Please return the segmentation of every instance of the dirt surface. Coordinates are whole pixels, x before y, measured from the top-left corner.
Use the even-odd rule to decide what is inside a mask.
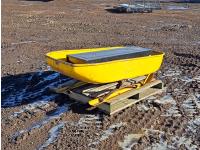
[[[160,10],[147,14],[120,14],[104,10],[120,2],[117,1],[105,0],[89,0],[85,1],[69,0],[40,1],[32,0],[23,1],[19,0],[2,0],[2,47],[1,51],[2,59],[2,95],[1,108],[2,117],[1,121],[2,133],[2,149],[10,150],[31,149],[130,149],[200,149],[200,35],[200,4],[190,4],[189,10]],[[112,116],[108,116],[96,110],[91,112],[86,110],[87,106],[75,102],[63,95],[59,95],[49,91],[49,88],[56,86],[70,79],[48,69],[44,57],[47,52],[60,49],[68,49],[111,46],[118,45],[135,45],[160,50],[165,52],[165,59],[160,71],[157,74],[157,78],[162,79],[166,86],[166,90],[163,94],[150,97],[145,102],[141,102]]]

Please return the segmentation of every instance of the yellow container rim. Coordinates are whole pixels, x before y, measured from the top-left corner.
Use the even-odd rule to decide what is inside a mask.
[[[152,51],[154,52],[158,53],[157,54],[145,56],[133,58],[123,59],[109,61],[105,62],[95,63],[91,63],[79,64],[75,64],[68,62],[58,59],[56,59],[50,56],[47,55],[54,52],[50,52],[46,54],[46,57],[55,61],[58,63],[64,63],[64,64],[76,67],[80,67],[91,66],[101,65],[113,63],[118,62],[130,61],[134,60],[143,59],[148,59],[150,57],[160,57],[161,55],[164,56],[165,54],[164,52],[160,51]]]

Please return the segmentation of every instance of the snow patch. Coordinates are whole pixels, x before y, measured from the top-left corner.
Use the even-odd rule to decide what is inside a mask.
[[[126,123],[125,122],[122,122],[118,123],[111,125],[108,129],[103,131],[100,136],[101,137],[96,138],[93,142],[88,144],[89,147],[99,144],[100,142],[105,140],[115,133],[115,131],[121,127],[126,125]]]
[[[176,105],[176,102],[170,94],[168,94],[166,95],[160,99],[159,100],[155,100],[154,102],[160,104],[164,104],[162,105],[170,103],[171,104]]]
[[[54,112],[47,116],[43,119],[40,121],[35,123],[30,127],[26,129],[22,130],[19,131],[13,134],[12,139],[13,142],[19,137],[23,135],[25,133],[31,132],[32,130],[40,128],[47,124],[54,119],[59,118],[60,118],[61,115],[66,112],[70,110],[69,109],[70,104],[66,104],[62,106],[59,106]]]
[[[11,43],[11,45],[26,44],[31,43],[36,43],[36,41],[23,41],[21,42]]]
[[[188,7],[180,6],[169,6],[165,9],[170,10],[188,10],[189,8]]]
[[[200,116],[199,116],[193,120],[189,121],[188,124],[187,128],[189,128],[187,130],[192,133],[197,133],[197,129],[200,128]]]
[[[121,150],[131,150],[133,146],[137,144],[139,139],[143,136],[145,135],[143,134],[128,134],[128,135],[124,137],[124,141],[122,142],[118,142],[119,146],[123,149]]]
[[[41,150],[45,148],[56,141],[58,136],[59,136],[60,131],[64,126],[65,122],[62,122],[57,125],[53,127],[49,130],[49,136],[47,140],[46,140],[44,144],[43,144],[37,149],[40,150]]]
[[[28,112],[32,114],[36,112],[41,111],[43,109],[48,107],[49,106],[49,102],[52,100],[54,100],[57,96],[58,95],[54,95],[50,96],[42,96],[40,101],[34,102],[25,106],[21,109],[19,110],[21,111],[15,112],[10,116],[11,119],[15,117],[17,117],[21,114],[25,112]]]
[[[164,73],[162,77],[172,77],[181,75],[182,72],[180,70],[176,69],[170,69],[168,70]]]

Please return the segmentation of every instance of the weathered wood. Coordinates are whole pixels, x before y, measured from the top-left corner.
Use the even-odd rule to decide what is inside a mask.
[[[116,89],[116,87],[118,83],[119,82],[116,82],[107,84],[99,85],[94,85],[87,87],[87,86],[83,89],[78,92],[82,91],[81,92],[81,93],[87,96],[95,97],[99,97],[104,95],[115,89]],[[136,78],[130,79],[127,81],[126,82],[130,84],[129,85],[133,83],[137,83],[144,80],[147,77],[145,76],[140,76],[142,77],[138,77]],[[127,83],[123,83],[125,84]]]
[[[137,83],[145,79],[147,77],[145,76],[141,76],[136,78],[130,79],[129,80],[129,81],[136,82]]]
[[[162,81],[158,80],[155,80],[151,82],[146,84],[138,89],[133,89],[117,96],[111,99],[107,102],[101,104],[96,107],[108,114],[111,115],[128,107],[136,103],[145,99],[150,96],[157,94],[163,91],[163,85]],[[100,85],[95,85],[94,88],[91,88],[90,84],[89,87],[88,85],[70,90],[65,90],[59,91],[59,93],[63,93],[67,95],[71,98],[82,103],[87,103],[93,98],[89,96],[86,94],[84,93],[91,92],[96,93],[108,90],[109,88],[117,86],[116,85],[116,83],[110,83],[112,84]],[[87,89],[88,86],[89,88]]]
[[[62,84],[57,87],[52,87],[50,90],[57,93],[61,93],[67,89],[69,87],[78,82],[78,80],[72,79],[70,80],[69,80]]]
[[[95,98],[106,94],[107,92],[108,94],[110,90],[111,92],[111,90],[116,88],[116,83],[111,83],[113,84],[104,85],[106,84],[102,85],[93,85],[89,84],[73,90],[74,92],[82,94],[86,96]]]
[[[145,90],[143,93],[139,93],[139,97],[141,98],[136,99],[132,99],[130,98],[122,100],[120,102],[113,104],[110,105],[110,110],[106,112],[111,115],[124,109],[125,108],[126,108],[141,101],[146,99],[147,98],[151,96],[162,92],[164,90],[160,89],[147,89],[149,90]]]
[[[78,93],[76,93],[72,91],[68,91],[68,92],[63,93],[69,96],[69,97],[77,101],[81,102],[85,104],[88,103],[89,100],[91,100],[91,98]]]
[[[109,103],[116,103],[116,102],[121,100],[124,99],[129,98],[127,97],[135,96],[139,93],[141,93],[147,89],[148,89],[156,85],[161,84],[163,83],[159,80],[155,80],[151,82],[146,84],[145,85],[138,89],[133,89],[127,92],[121,94],[113,98],[112,98],[108,101],[106,102]]]
[[[131,106],[136,103],[146,99],[147,98],[153,95],[163,92],[163,85],[158,87],[162,87],[160,88],[156,88],[152,87],[145,89],[141,90],[135,89],[136,92],[131,96],[127,98],[118,100],[119,101],[112,101],[112,103],[104,103],[98,106],[98,108],[102,110],[106,113],[110,115],[111,115],[124,109]],[[158,84],[160,84],[159,82]],[[161,83],[162,85],[162,82]]]
[[[51,88],[50,90],[55,92],[58,93],[62,93],[66,91],[66,90],[70,90],[75,88],[88,84],[77,80],[72,79],[74,80],[70,80],[66,82],[58,87],[54,88]]]
[[[119,83],[115,82],[114,83],[106,84],[99,86],[98,85],[95,87],[86,89],[82,91],[83,95],[85,93],[94,92],[98,92],[109,88],[117,85]]]

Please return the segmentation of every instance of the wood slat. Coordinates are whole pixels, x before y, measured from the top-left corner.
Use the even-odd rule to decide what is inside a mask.
[[[138,89],[134,89],[125,93],[124,93],[113,98],[108,102],[103,103],[96,107],[108,114],[111,115],[124,109],[131,106],[132,105],[147,98],[148,97],[162,92],[164,88],[163,89],[163,85],[162,81],[158,80],[153,80],[155,81],[150,82]],[[82,88],[78,88],[70,91],[68,90],[60,90],[59,93],[62,93],[67,95],[71,98],[82,103],[88,103],[88,101],[92,99],[92,98],[81,93],[77,92],[77,89],[80,89]],[[101,90],[105,90],[109,87],[115,86],[116,83],[112,83],[112,84],[97,86],[93,89],[87,89],[87,86],[86,86],[81,90],[89,91],[91,92],[92,90],[97,92],[97,93],[101,91]],[[71,83],[73,82],[68,82]]]
[[[133,89],[129,91],[119,95],[109,100],[107,103],[117,103],[115,102],[122,100],[120,99],[125,99],[134,95],[139,94],[137,93],[142,93],[143,91],[152,87],[159,84],[162,84],[162,81],[158,80],[155,80],[153,81],[149,83],[148,83],[140,88],[138,89]]]

